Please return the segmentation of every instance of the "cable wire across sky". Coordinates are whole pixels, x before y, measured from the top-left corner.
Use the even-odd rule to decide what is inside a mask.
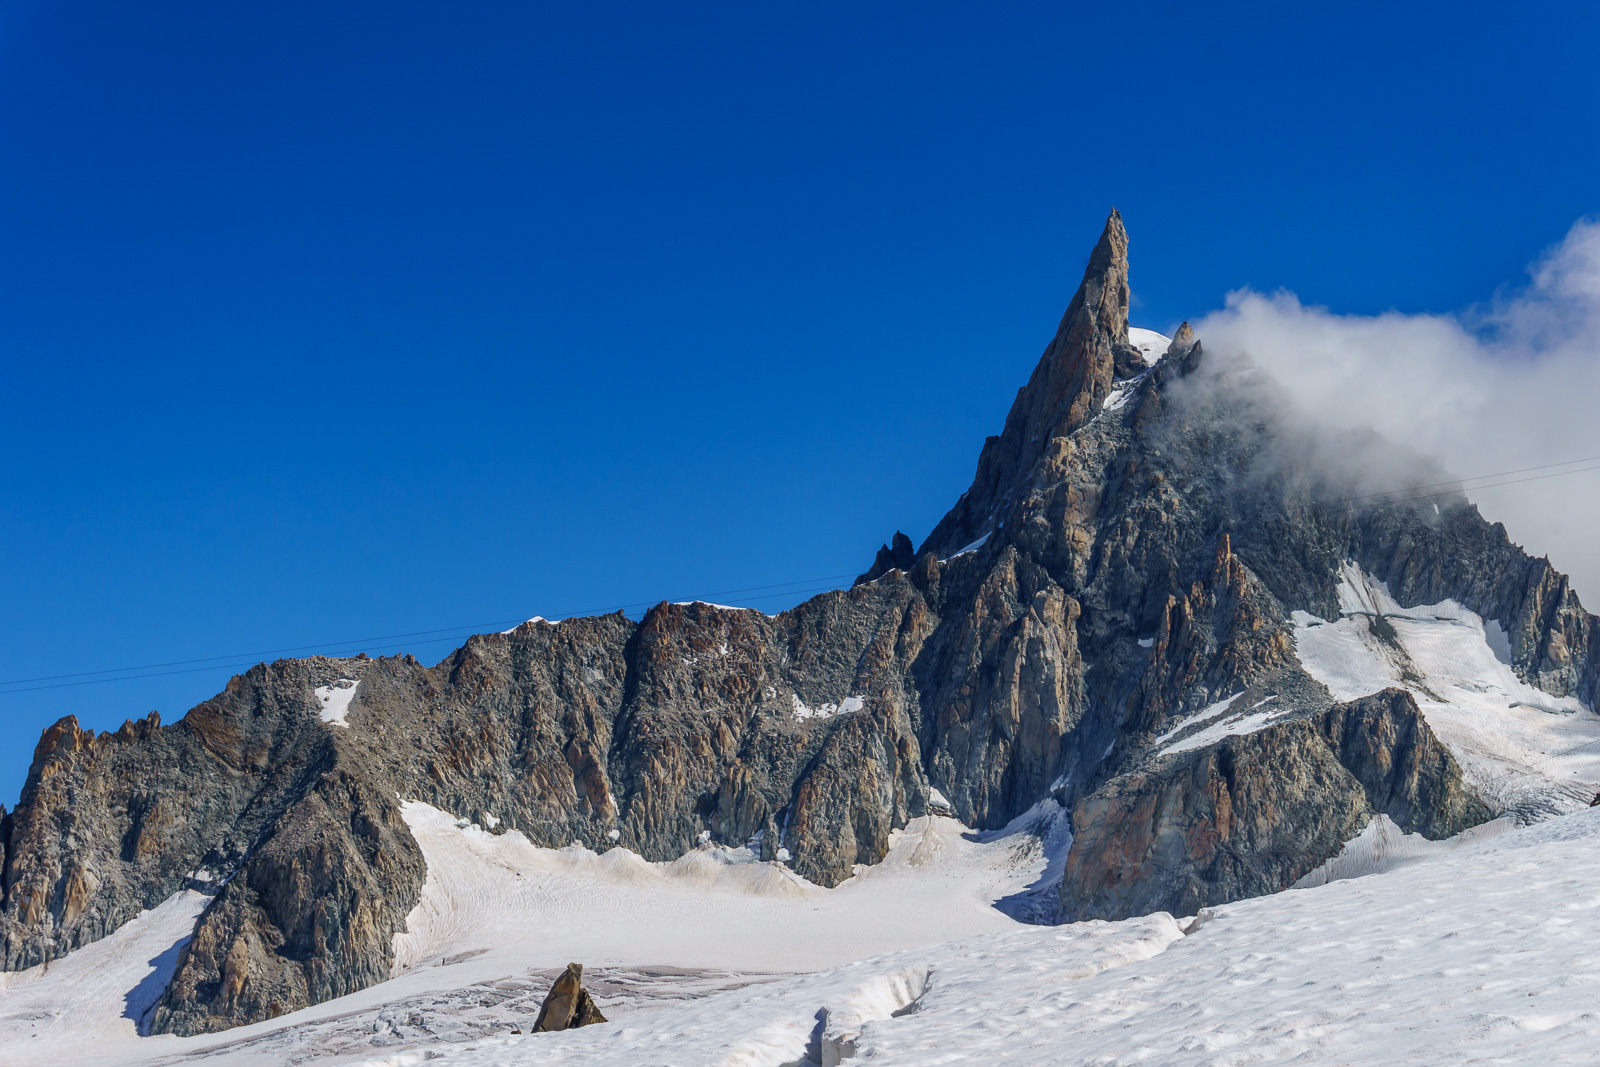
[[[1600,470],[1600,455],[1513,470],[1406,487],[1325,501],[1314,501],[1290,506],[1290,510],[1303,510],[1313,508],[1331,508],[1341,505],[1350,505],[1338,510],[1355,510],[1362,507],[1415,500],[1424,500],[1457,492],[1465,492]],[[1512,478],[1508,476],[1591,462],[1597,465],[1523,478]],[[1466,484],[1504,477],[1508,480],[1481,485]],[[1434,489],[1441,490],[1435,493],[1425,492]]]
[[[528,621],[526,616],[473,624],[372,637],[338,640],[272,649],[92,671],[0,681],[0,696],[20,693],[252,666],[266,657],[293,652],[311,652],[339,659],[365,652],[407,648],[462,640],[473,634],[491,632]],[[857,576],[850,573],[720,591],[679,599],[678,604],[741,593],[757,593],[761,595],[733,598],[734,605],[800,594],[811,595],[836,589],[839,581]],[[612,606],[551,613],[554,619],[608,614],[613,612],[652,606],[663,600],[653,599]]]
[[[476,633],[493,632],[528,621],[520,617],[427,630],[282,647],[274,649],[81,672],[0,681],[0,696],[45,690],[228,669],[248,668],[266,657],[301,652],[344,658],[364,652],[396,650],[462,640]],[[1600,470],[1600,455],[1332,500],[1290,505],[1290,510],[1328,508],[1345,511],[1547,479]],[[761,595],[733,598],[732,605],[800,594],[811,595],[836,589],[837,583],[855,574],[840,574],[719,591],[680,599],[680,603],[752,592]],[[604,607],[552,613],[552,619],[591,616],[652,606],[663,601],[654,599]],[[1543,474],[1530,473],[1579,464],[1595,465]],[[1479,485],[1467,484],[1502,478]]]

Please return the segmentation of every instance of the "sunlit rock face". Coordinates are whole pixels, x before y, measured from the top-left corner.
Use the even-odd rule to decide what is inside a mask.
[[[851,589],[823,594],[777,616],[704,604],[660,604],[636,622],[619,615],[528,624],[477,638],[431,668],[406,657],[290,660],[256,666],[170,727],[152,718],[97,737],[68,718],[45,731],[18,808],[0,819],[0,947],[7,970],[28,967],[95,940],[186,887],[212,896],[147,1024],[156,1031],[194,1033],[261,1020],[383,981],[427,870],[399,811],[404,797],[551,845],[624,846],[651,860],[673,859],[707,839],[751,851],[828,887],[887,854],[891,833],[939,802],[975,829],[998,829],[1048,797],[1072,812],[1074,839],[1058,895],[1062,919],[1185,910],[1285,888],[1326,860],[1377,815],[1434,838],[1509,811],[1521,819],[1572,808],[1600,789],[1600,765],[1573,764],[1558,783],[1529,752],[1592,728],[1600,629],[1549,562],[1529,558],[1457,494],[1369,506],[1371,456],[1434,484],[1439,472],[1373,438],[1329,438],[1298,416],[1257,369],[1212,361],[1186,325],[1170,339],[1129,328],[1128,236],[1113,212],[1061,323],[998,435],[985,442],[972,484],[920,547],[897,535]],[[1444,664],[1436,650],[1492,639],[1503,678]],[[1502,733],[1470,734],[1457,714],[1470,689],[1477,717],[1510,716]],[[1364,609],[1343,591],[1357,572],[1384,591]]]

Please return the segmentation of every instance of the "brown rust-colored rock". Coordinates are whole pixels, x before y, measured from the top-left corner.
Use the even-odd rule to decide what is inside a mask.
[[[582,985],[582,964],[570,963],[562,974],[556,979],[542,1004],[532,1032],[555,1032],[607,1021]]]

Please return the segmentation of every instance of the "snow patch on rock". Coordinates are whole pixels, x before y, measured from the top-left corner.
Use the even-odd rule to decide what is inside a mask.
[[[1457,759],[1470,784],[1495,808],[1529,818],[1585,807],[1600,788],[1600,718],[1573,697],[1556,697],[1518,679],[1509,664],[1509,644],[1497,625],[1492,631],[1480,616],[1452,600],[1406,608],[1396,602],[1385,585],[1351,562],[1342,566],[1338,590],[1341,618],[1327,621],[1298,610],[1292,613],[1297,657],[1306,671],[1329,688],[1336,700],[1349,701],[1395,686],[1411,691],[1431,728]]]
[[[322,722],[332,725],[348,729],[349,725],[347,719],[349,708],[359,684],[359,680],[342,678],[331,685],[315,688],[314,694],[321,707],[319,716]]]
[[[992,534],[992,531],[984,534],[969,544],[963,547],[940,561],[942,563],[967,554],[975,552],[984,546]]]
[[[825,703],[815,707],[806,705],[797,694],[791,694],[793,706],[793,714],[796,721],[805,721],[815,718],[826,718],[842,714],[847,714],[862,710],[864,706],[864,698],[857,695],[848,696],[838,703]]]
[[[1129,326],[1128,331],[1128,343],[1140,351],[1147,363],[1153,366],[1163,358],[1173,339],[1155,331]]]

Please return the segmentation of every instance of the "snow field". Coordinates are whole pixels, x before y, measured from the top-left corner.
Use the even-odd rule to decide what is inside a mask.
[[[749,851],[706,844],[669,863],[651,863],[622,847],[598,854],[583,847],[539,849],[515,831],[498,836],[423,803],[407,801],[401,809],[429,864],[421,901],[407,919],[408,931],[395,939],[395,976],[437,960],[474,952],[469,970],[493,977],[509,967],[560,967],[573,960],[597,967],[650,964],[765,972],[812,970],[919,943],[1014,928],[1017,924],[993,906],[994,900],[1022,891],[1042,873],[1048,860],[1036,837],[1021,835],[983,842],[954,819],[929,815],[895,834],[886,859],[830,891],[809,883],[781,864],[760,862]]]
[[[1493,806],[1529,817],[1585,807],[1600,789],[1600,718],[1572,697],[1557,698],[1519,680],[1506,661],[1503,633],[1454,601],[1402,609],[1383,585],[1349,562],[1340,571],[1340,620],[1324,621],[1301,611],[1293,612],[1297,656],[1308,673],[1328,687],[1337,700],[1352,700],[1393,686],[1411,690],[1432,729],[1460,763],[1470,784]],[[1393,630],[1398,647],[1373,632],[1373,619],[1380,614]]]
[[[1593,1064],[1600,1036],[1600,813],[1600,808],[1461,843],[1381,874],[1234,903],[1185,925],[1162,913],[1121,922],[1020,929],[896,953],[563,1034],[496,1037],[427,1053],[439,1067],[485,1067],[533,1062],[554,1065],[651,1064],[776,1066],[797,1063],[832,1034],[838,1051],[875,1065],[972,1063],[1226,1065],[1275,1063],[1373,1065],[1485,1062],[1534,1065]],[[368,1061],[375,1067],[424,1062],[419,1051]]]
[[[159,989],[150,972],[187,937],[205,897],[186,892],[106,938],[46,967],[6,976],[0,990],[0,1043],[10,1064],[360,1063],[481,1067],[492,1064],[771,1065],[851,1057],[876,1064],[940,1064],[1000,1059],[1019,1064],[1430,1064],[1471,1061],[1517,1064],[1591,1064],[1600,1039],[1600,808],[1508,831],[1503,822],[1443,843],[1422,842],[1378,822],[1328,865],[1326,884],[1223,906],[1190,921],[1159,914],[1118,922],[1034,928],[1011,923],[988,903],[1042,873],[1044,850],[1013,835],[985,840],[935,819],[898,836],[887,862],[833,891],[761,875],[763,865],[705,848],[667,865],[580,849],[535,849],[513,833],[496,836],[420,804],[405,805],[431,869],[412,932],[412,967],[388,983],[263,1024],[191,1039],[135,1037],[132,1018]],[[695,999],[621,1007],[612,1023],[563,1034],[514,1036],[484,1003],[495,988],[518,985],[516,1020],[524,1024],[548,979],[528,975],[539,959],[581,961],[603,974],[603,957],[697,956],[764,964],[768,980],[732,989],[663,970],[657,984],[714,990]],[[437,1021],[451,1011],[478,1021],[458,1030]],[[542,878],[531,895],[516,882]]]
[[[137,1039],[139,1025],[162,993],[175,968],[178,950],[189,938],[209,898],[195,891],[183,891],[126,923],[112,935],[41,966],[14,972],[0,972],[0,1048],[7,1049],[0,1061],[11,1063],[11,1057],[40,1045],[50,1056],[59,1055],[60,1038],[67,1037],[69,1044]]]
[[[779,865],[760,862],[746,850],[704,845],[669,863],[651,863],[625,849],[537,848],[516,831],[498,835],[424,804],[406,802],[401,809],[429,864],[422,898],[395,942],[396,964],[387,983],[263,1023],[197,1038],[137,1037],[133,1019],[155,1002],[208,897],[186,891],[107,937],[43,968],[0,976],[0,1046],[6,1067],[177,1062],[192,1058],[248,1065],[344,1061],[366,1027],[366,1051],[402,1040],[428,1045],[527,1023],[554,972],[576,960],[602,982],[602,1007],[624,1019],[641,1005],[839,964],[868,955],[1021,926],[992,904],[1031,886],[1060,864],[1070,835],[1048,834],[1050,853],[1030,834],[975,835],[953,819],[930,817],[896,833],[885,861],[826,891]],[[838,1000],[841,1024],[873,1018],[907,981],[879,976],[854,1000]],[[787,1050],[797,1026],[802,1046],[817,1026],[814,1007],[803,1021],[775,1020],[765,1041]],[[612,988],[640,988],[642,997],[605,993],[608,974]],[[1031,820],[1060,821],[1054,805]],[[125,1018],[125,1002],[138,1010]]]
[[[1161,360],[1170,346],[1172,339],[1155,331],[1133,327],[1128,327],[1128,343],[1141,351],[1148,364],[1153,365]]]

